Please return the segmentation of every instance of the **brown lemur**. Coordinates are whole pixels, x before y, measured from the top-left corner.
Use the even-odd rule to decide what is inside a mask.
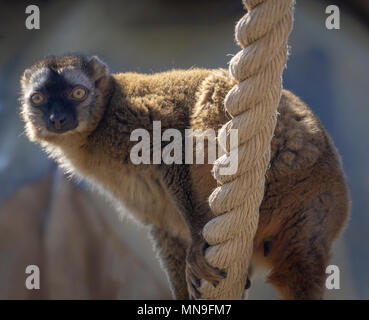
[[[224,108],[223,102],[226,94],[234,84],[225,71],[200,69],[176,70],[155,74],[120,73],[110,74],[105,64],[95,57],[63,56],[46,58],[25,71],[21,80],[21,114],[30,140],[39,142],[51,157],[56,159],[65,170],[83,177],[100,187],[127,210],[139,222],[150,227],[156,250],[168,277],[174,297],[180,300],[199,296],[199,279],[205,279],[216,285],[219,280],[226,276],[226,270],[219,270],[209,266],[204,257],[207,245],[201,234],[204,224],[212,218],[208,197],[217,184],[211,174],[212,164],[133,164],[130,159],[130,150],[138,142],[129,140],[132,130],[143,128],[152,133],[153,121],[161,121],[161,131],[174,127],[182,132],[188,128],[204,130],[212,128],[217,131],[230,118]],[[264,265],[270,269],[268,280],[285,299],[319,299],[323,297],[326,269],[333,240],[341,233],[348,218],[350,204],[349,195],[338,154],[330,138],[320,122],[308,107],[290,92],[284,90],[278,109],[279,115],[273,140],[270,167],[267,173],[264,198],[261,206],[259,224],[254,243],[252,270]]]

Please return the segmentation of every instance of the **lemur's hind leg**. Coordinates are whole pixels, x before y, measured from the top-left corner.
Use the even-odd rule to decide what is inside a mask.
[[[329,261],[331,248],[333,240],[338,236],[346,219],[348,210],[347,205],[348,201],[345,196],[346,192],[341,192],[341,185],[337,187],[329,190],[322,191],[312,199],[297,207],[286,217],[280,217],[282,222],[282,227],[271,243],[267,253],[267,258],[272,267],[268,280],[279,292],[284,299],[322,299],[324,294],[326,275],[325,271]]]
[[[270,274],[268,280],[276,289],[284,299],[322,299],[324,294],[326,276],[325,271],[329,255],[326,249],[319,245],[310,244],[310,239],[300,239],[294,238],[291,242],[287,244],[287,248],[280,252],[281,256],[278,262],[274,265]]]
[[[151,234],[155,244],[155,250],[165,271],[166,271],[172,293],[175,299],[180,300],[185,300],[189,299],[189,294],[187,289],[186,274],[186,244],[180,239],[172,236],[167,232],[158,228],[152,227]]]
[[[349,194],[342,176],[338,175],[332,179],[326,178],[327,184],[320,186],[319,191],[309,199],[305,199],[301,202],[281,200],[279,211],[274,211],[271,220],[276,219],[277,232],[267,251],[267,259],[272,268],[269,280],[285,299],[322,299],[324,294],[326,275],[325,271],[329,261],[332,243],[342,231],[349,214]],[[266,214],[261,220],[268,220]],[[311,176],[316,180],[316,175]],[[297,198],[297,192],[293,195]],[[289,211],[287,215],[282,214]]]

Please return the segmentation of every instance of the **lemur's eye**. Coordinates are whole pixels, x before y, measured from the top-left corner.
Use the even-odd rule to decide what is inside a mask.
[[[31,100],[34,105],[38,105],[42,103],[45,100],[44,95],[38,92],[35,93],[31,95]]]
[[[71,95],[70,95],[72,99],[79,100],[83,100],[87,95],[87,90],[79,85],[72,90]]]

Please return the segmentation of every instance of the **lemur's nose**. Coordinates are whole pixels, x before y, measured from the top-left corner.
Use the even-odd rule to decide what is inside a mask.
[[[52,125],[58,130],[60,129],[65,122],[66,120],[66,116],[63,114],[51,114],[50,118],[49,119]]]

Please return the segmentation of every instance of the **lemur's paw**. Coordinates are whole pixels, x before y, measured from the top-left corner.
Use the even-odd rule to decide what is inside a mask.
[[[191,297],[197,299],[201,298],[201,295],[198,289],[201,284],[201,279],[207,280],[208,282],[212,283],[215,288],[218,285],[220,280],[224,279],[226,276],[226,272],[212,266],[206,261],[205,256],[205,249],[209,246],[206,241],[202,238],[199,239],[193,242],[187,255],[186,272],[186,276],[188,287],[189,292]]]

